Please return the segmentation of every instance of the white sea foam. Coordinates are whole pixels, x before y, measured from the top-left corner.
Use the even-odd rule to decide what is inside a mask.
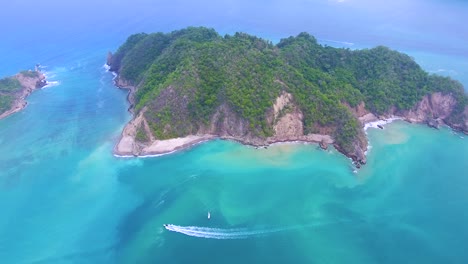
[[[159,157],[167,155],[172,154],[178,151],[179,150],[175,150],[170,152],[158,154],[151,154],[138,156],[132,155],[122,155],[114,154],[114,157],[121,158],[150,158]]]
[[[60,81],[48,81],[51,79],[56,77],[56,74],[54,70],[53,72],[47,71],[42,71],[42,73],[44,76],[46,80],[46,85],[41,88],[43,89],[48,88],[60,85]],[[40,69],[47,68],[47,66],[42,66],[42,65],[39,67]]]
[[[114,154],[114,157],[119,158],[133,158],[136,156],[132,155],[122,155]]]
[[[229,229],[213,228],[204,227],[188,226],[167,225],[165,227],[167,230],[195,237],[214,239],[243,239],[251,237],[261,236],[266,234],[288,230],[288,229],[294,229],[290,227],[284,228],[260,229],[255,230],[251,230],[244,228]]]
[[[180,233],[186,235],[195,237],[213,239],[245,239],[247,238],[264,236],[269,234],[300,229],[301,228],[314,227],[323,226],[353,221],[350,219],[339,219],[339,220],[323,222],[318,222],[310,224],[271,228],[261,228],[257,229],[239,228],[228,229],[216,228],[203,227],[191,226],[180,226],[171,224],[163,226],[168,230],[174,232]]]
[[[365,150],[364,155],[366,155],[366,157],[372,148],[372,146],[368,141],[368,146],[366,152]]]
[[[118,76],[118,74],[116,72],[112,71],[110,71],[110,66],[106,64],[104,64],[103,67],[106,71],[106,72],[110,72],[113,76],[113,80],[115,80]]]
[[[159,157],[172,154],[178,151],[179,150],[174,150],[169,152],[158,154],[151,154],[140,156],[137,157],[141,158],[148,158]]]
[[[276,142],[272,143],[267,146],[261,146],[264,147],[279,145],[305,145],[318,144],[314,142],[303,141],[299,140],[294,140],[296,141],[284,141]]]
[[[375,122],[369,122],[364,125],[364,129],[365,131],[369,128],[378,128],[379,124],[381,126],[383,126],[392,122],[396,120],[400,120],[403,118],[395,116],[387,119],[374,121]]]
[[[60,82],[58,81],[47,81],[47,84],[46,85],[41,88],[43,89],[48,88],[60,85]]]

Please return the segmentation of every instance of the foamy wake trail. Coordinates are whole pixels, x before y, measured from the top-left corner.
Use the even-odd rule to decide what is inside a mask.
[[[245,228],[225,229],[218,228],[214,228],[191,226],[179,226],[170,224],[165,226],[167,230],[195,237],[214,239],[244,239],[248,238],[255,237],[265,236],[269,234],[300,229],[303,228],[307,228],[323,226],[336,224],[353,221],[351,220],[345,220],[341,219],[339,220],[313,223],[313,224],[298,225],[274,228],[249,229]]]
[[[167,229],[167,230],[195,237],[215,239],[243,239],[251,237],[256,237],[272,233],[293,229],[299,227],[278,228],[266,229],[250,230],[242,228],[234,229],[227,229],[213,228],[190,226],[186,226],[168,225],[164,227]]]
[[[407,214],[407,211],[401,211],[399,212],[389,212],[385,214],[377,215],[369,215],[353,219],[343,218],[329,221],[317,220],[312,223],[307,223],[303,224],[271,228],[258,228],[256,229],[240,228],[227,229],[191,226],[181,226],[170,224],[164,226],[167,230],[194,237],[213,239],[242,239],[265,236],[269,234],[287,231],[299,230],[300,231],[305,228],[314,228],[334,225],[341,224],[350,223],[354,226],[363,224],[368,225],[373,223],[377,220],[387,219],[390,217],[400,217]]]

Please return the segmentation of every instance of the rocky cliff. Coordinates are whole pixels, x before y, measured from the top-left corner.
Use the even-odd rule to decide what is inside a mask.
[[[118,74],[116,85],[130,90],[129,99],[135,117],[125,128],[120,142],[116,147],[116,153],[123,155],[148,155],[169,152],[203,140],[214,138],[229,139],[256,146],[264,146],[276,142],[296,141],[315,142],[325,149],[330,144],[360,165],[366,162],[367,139],[363,130],[364,123],[397,115],[411,122],[427,123],[433,126],[445,124],[462,131],[467,132],[468,98],[460,83],[449,78],[428,74],[407,55],[382,47],[353,51],[321,46],[313,37],[306,33],[283,39],[276,46],[268,41],[242,33],[221,37],[214,30],[203,28],[189,28],[169,33],[140,34],[132,35],[114,54],[109,53],[107,59],[110,70]]]
[[[254,135],[250,129],[248,121],[238,116],[235,111],[225,104],[219,106],[208,123],[199,127],[196,133],[185,138],[182,144],[175,144],[175,147],[158,148],[163,140],[156,138],[152,132],[149,123],[146,118],[147,114],[147,107],[143,108],[137,115],[124,129],[121,139],[114,150],[119,155],[128,155],[132,156],[161,154],[189,146],[200,141],[216,138],[234,140],[246,144],[256,146],[265,146],[278,142],[291,142],[296,141],[318,143],[325,149],[332,143],[336,149],[352,159],[358,167],[366,162],[366,153],[368,145],[368,140],[362,128],[365,123],[397,116],[411,123],[423,123],[432,126],[447,125],[457,130],[468,133],[468,107],[465,107],[462,117],[463,122],[453,123],[450,118],[457,104],[456,100],[449,94],[436,93],[424,96],[422,100],[413,108],[407,111],[398,111],[393,108],[389,111],[381,115],[372,114],[362,102],[355,107],[347,106],[354,117],[360,121],[361,125],[358,136],[352,143],[352,151],[345,150],[340,145],[336,144],[333,138],[334,127],[322,127],[319,134],[305,133],[303,126],[303,114],[291,94],[284,91],[276,99],[267,114],[267,120],[273,131],[273,135],[265,138]],[[149,105],[161,108],[169,106],[181,110],[188,108],[188,102],[178,97],[179,93],[170,87],[160,94],[163,103],[159,106]],[[116,85],[122,88],[130,89],[129,98],[133,98],[135,88],[119,78],[116,78]],[[170,131],[170,127],[164,129]]]
[[[451,127],[456,130],[466,133],[468,133],[468,106],[465,106],[464,110],[456,116],[453,116],[454,111],[457,106],[457,99],[451,94],[444,94],[439,92],[424,96],[422,100],[411,110],[401,112],[401,114],[408,122],[425,123],[436,128],[440,125],[446,125]]]

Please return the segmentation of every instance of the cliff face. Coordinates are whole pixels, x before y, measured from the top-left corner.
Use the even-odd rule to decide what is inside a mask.
[[[115,54],[108,53],[107,63],[118,76],[115,80],[117,86],[130,89],[129,98],[135,117],[124,130],[116,152],[127,155],[142,155],[160,153],[164,142],[189,137],[196,141],[205,138],[215,137],[236,140],[246,144],[261,146],[276,142],[291,141],[318,142],[323,149],[330,144],[360,165],[366,162],[367,139],[363,130],[363,124],[393,115],[401,116],[410,122],[424,122],[434,126],[445,124],[466,132],[468,111],[466,107],[468,100],[461,84],[451,79],[426,73],[408,56],[384,47],[358,51],[353,51],[320,46],[313,37],[305,33],[282,40],[276,45],[256,37],[240,33],[230,36],[222,37],[212,30],[204,28],[189,28],[169,33],[137,34],[129,37]]]
[[[304,121],[304,116],[291,94],[283,91],[265,115],[274,135],[267,137],[260,137],[253,134],[248,121],[243,118],[226,103],[218,107],[208,123],[193,127],[189,124],[193,132],[189,134],[195,142],[212,138],[218,138],[234,140],[246,144],[257,146],[263,146],[277,142],[301,141],[319,143],[324,149],[329,144],[333,144],[336,149],[352,159],[358,167],[367,162],[365,153],[368,147],[368,140],[362,128],[358,131],[358,135],[352,143],[351,151],[343,149],[340,145],[335,144],[332,134],[334,127],[320,127],[321,134],[305,133],[303,125]],[[431,124],[435,121],[435,126],[442,124],[467,132],[468,124],[468,106],[463,113],[463,122],[457,123],[451,123],[449,119],[456,106],[457,102],[452,95],[445,95],[440,92],[425,96],[412,110],[398,112],[393,108],[379,118],[384,118],[397,115],[410,122]],[[145,106],[125,128],[120,141],[114,150],[120,155],[147,155],[165,153],[154,146],[162,140],[153,134],[147,118],[151,118]],[[176,109],[183,119],[173,122],[172,126],[184,125],[179,129],[187,129],[188,112],[189,102],[188,98],[190,93],[183,94],[173,87],[169,87],[159,94],[159,99],[148,105],[159,112],[165,108]],[[365,123],[380,119],[365,107],[365,103],[361,102],[355,107],[346,106],[363,127]],[[115,83],[123,88],[131,89],[129,98],[133,98],[135,89],[119,77]],[[163,134],[175,128],[166,126],[163,130]]]
[[[468,105],[464,109],[462,113],[454,113],[457,103],[457,98],[456,100],[452,94],[445,94],[438,92],[430,95],[426,95],[414,108],[408,111],[403,111],[399,114],[409,122],[424,123],[436,128],[440,125],[444,124],[468,134]]]

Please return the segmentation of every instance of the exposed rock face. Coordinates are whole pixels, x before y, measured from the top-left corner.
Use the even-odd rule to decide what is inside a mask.
[[[134,156],[158,154],[170,151],[202,141],[214,138],[219,138],[233,140],[246,144],[257,146],[264,146],[272,143],[279,142],[298,141],[319,143],[323,149],[327,149],[329,144],[333,144],[332,136],[319,134],[310,134],[304,135],[303,126],[302,114],[293,101],[292,95],[287,93],[283,92],[277,99],[268,118],[273,126],[274,134],[272,137],[264,138],[252,135],[248,121],[241,118],[227,104],[220,105],[207,126],[200,126],[195,135],[191,135],[186,137],[166,140],[160,140],[152,134],[146,119],[146,107],[139,111],[135,118],[126,125],[122,133],[121,138],[114,150],[118,155],[125,156]],[[173,88],[169,87],[163,91],[166,100],[164,105],[150,105],[150,107],[163,107],[167,104],[175,103],[180,104],[175,109],[184,109],[188,105],[182,100],[174,100],[180,97],[169,96],[177,93]],[[147,142],[140,142],[136,139],[139,128],[143,128]],[[115,84],[123,84],[126,83],[122,81]],[[177,146],[173,148],[167,147],[170,145]]]
[[[465,111],[463,112],[459,122],[455,122],[450,118],[458,101],[450,94],[443,94],[438,92],[430,95],[426,95],[414,108],[401,114],[408,122],[425,123],[431,127],[438,128],[439,125],[445,124],[455,129],[460,130],[466,133],[468,132],[468,107],[465,107]]]
[[[293,98],[291,94],[284,92],[276,99],[274,106],[273,104],[274,116],[274,123],[273,130],[274,128],[275,137],[279,140],[284,140],[293,137],[298,137],[304,135],[303,122],[303,114],[293,102],[292,100]]]
[[[138,155],[141,151],[142,148],[138,145],[136,139],[137,129],[141,124],[143,117],[143,112],[136,117],[127,124],[122,132],[120,141],[118,143],[115,147],[115,151],[120,155],[125,156]]]
[[[31,92],[36,89],[44,87],[47,83],[45,80],[45,76],[41,73],[40,72],[36,72],[38,76],[34,77],[28,76],[21,73],[17,74],[15,77],[20,83],[22,87],[30,92]]]
[[[323,150],[327,150],[328,148],[328,143],[323,140],[319,143],[319,145]]]
[[[187,147],[202,141],[208,140],[214,138],[214,136],[207,135],[199,136],[193,135],[182,138],[175,138],[167,140],[158,140],[154,138],[149,130],[149,128],[144,116],[145,108],[130,123],[126,125],[122,133],[121,139],[115,147],[114,151],[119,155],[124,156],[139,156],[163,154]],[[140,142],[136,140],[138,131],[141,126],[149,140],[148,142]]]
[[[314,128],[321,134],[304,134],[303,114],[295,102],[292,94],[284,91],[288,88],[280,80],[275,81],[283,85],[285,89],[274,102],[271,108],[266,114],[268,124],[272,127],[273,136],[265,138],[254,135],[248,121],[242,118],[227,104],[219,105],[208,124],[188,125],[184,118],[184,112],[188,113],[187,109],[190,95],[190,89],[182,91],[176,87],[168,87],[159,94],[160,100],[154,100],[148,107],[157,112],[166,107],[175,111],[182,111],[176,115],[182,118],[175,121],[164,128],[164,132],[183,130],[179,138],[161,140],[153,135],[147,121],[152,116],[147,116],[145,109],[140,110],[135,117],[125,128],[120,141],[115,148],[115,152],[120,155],[150,155],[173,151],[207,139],[218,138],[234,140],[246,144],[257,146],[263,146],[277,142],[300,141],[319,143],[321,149],[327,149],[329,144],[333,144],[336,149],[353,160],[358,168],[367,162],[365,154],[368,146],[368,142],[364,131],[360,130],[351,147],[352,151],[346,151],[334,142],[330,135],[335,131],[333,127],[322,126],[318,125]],[[463,131],[468,131],[468,106],[464,110],[462,120],[458,123],[454,123],[450,118],[458,101],[449,94],[436,93],[422,97],[421,101],[412,109],[408,111],[398,111],[393,106],[383,117],[397,115],[410,122],[425,123],[435,127],[445,124]],[[351,112],[362,124],[378,120],[378,117],[366,109],[364,102],[354,107],[345,104]],[[135,88],[132,84],[117,76],[115,84],[121,88],[130,89],[129,100],[133,107]],[[140,142],[136,141],[137,129],[143,127],[148,142]],[[108,54],[108,62],[112,62],[112,55]],[[155,123],[153,119],[151,123]]]
[[[357,139],[353,142],[352,143],[353,148],[352,146],[353,151],[351,152],[344,151],[339,145],[335,144],[334,145],[335,148],[342,153],[353,160],[353,161],[358,168],[362,165],[367,163],[367,161],[365,153],[367,149],[368,145],[367,137],[365,135],[363,130],[360,130]]]
[[[238,117],[238,116],[228,105],[224,104],[217,109],[211,120],[211,124],[207,127],[203,127],[197,132],[200,134],[209,134],[218,135],[222,137],[244,137],[248,140],[253,142],[255,140],[251,135],[249,131],[248,123],[244,120]]]
[[[365,108],[365,104],[366,103],[362,102],[357,105],[358,106],[352,107],[349,104],[345,103],[344,104],[353,114],[355,117],[360,118],[369,114],[371,113]]]
[[[425,122],[428,117],[436,119],[444,119],[448,117],[451,113],[457,101],[450,95],[444,95],[440,93],[435,93],[429,96],[427,94],[413,109],[409,111],[404,115],[409,121],[414,122]]]

